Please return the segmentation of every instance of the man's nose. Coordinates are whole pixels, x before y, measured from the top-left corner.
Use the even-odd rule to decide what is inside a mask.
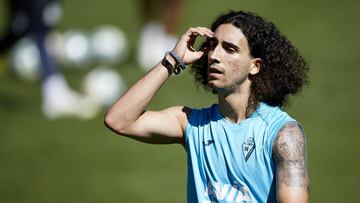
[[[208,56],[211,61],[219,61],[219,57],[220,51],[219,46],[214,47],[213,49],[209,50]]]

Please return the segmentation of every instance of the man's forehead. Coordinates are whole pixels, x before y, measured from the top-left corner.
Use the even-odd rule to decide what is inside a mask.
[[[247,40],[244,34],[241,29],[229,23],[230,24],[223,24],[218,27],[215,31],[214,36],[217,40],[221,41],[225,41],[236,45],[243,46],[247,46]]]
[[[229,23],[225,24],[221,24],[215,31],[215,35],[217,34],[221,34],[226,36],[228,37],[245,38],[246,38],[241,29]]]

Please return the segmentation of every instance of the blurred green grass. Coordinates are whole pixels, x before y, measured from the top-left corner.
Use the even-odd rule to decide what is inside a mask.
[[[89,121],[73,119],[46,120],[41,113],[40,83],[21,82],[7,71],[0,73],[0,202],[155,202],[186,202],[186,155],[182,147],[175,145],[149,145],[130,140],[113,134],[103,126],[103,114]],[[187,0],[183,18],[178,30],[179,35],[190,26],[208,26],[217,15],[230,9],[241,9],[253,11],[273,21],[301,51],[310,63],[311,69],[310,76],[311,84],[304,92],[293,99],[288,111],[303,124],[307,135],[309,163],[311,181],[310,202],[360,202],[360,198],[357,194],[360,168],[360,158],[356,150],[360,142],[358,121],[360,96],[358,89],[360,84],[359,79],[358,52],[360,28],[358,24],[360,3],[354,0],[336,1],[305,1],[256,0],[192,1]],[[63,31],[71,28],[90,30],[101,24],[112,24],[118,26],[126,32],[132,51],[131,57],[125,62],[116,67],[129,86],[144,73],[137,67],[134,57],[141,24],[139,1],[124,0],[120,1],[111,0],[99,1],[72,0],[63,2],[64,10],[64,18],[58,29]],[[172,105],[184,105],[195,107],[208,105],[216,101],[213,95],[195,87],[191,75],[186,73],[178,77],[173,77],[156,96],[149,108],[159,109]],[[65,70],[65,74],[72,87],[79,90],[81,81],[85,73]],[[0,25],[4,24],[4,3],[0,2]]]

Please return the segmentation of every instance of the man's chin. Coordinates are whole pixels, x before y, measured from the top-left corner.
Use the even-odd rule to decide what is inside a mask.
[[[221,87],[217,86],[213,83],[209,82],[209,84],[208,84],[211,89],[212,93],[216,94],[220,94],[225,92],[225,89]]]

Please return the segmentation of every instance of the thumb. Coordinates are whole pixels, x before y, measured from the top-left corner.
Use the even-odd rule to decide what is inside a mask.
[[[193,63],[195,61],[200,59],[205,53],[204,51],[195,51],[197,52],[192,52],[190,53],[192,54],[187,57],[184,58],[187,59],[185,58],[189,59],[185,61],[184,59],[184,61],[187,65]]]
[[[194,54],[194,55],[197,59],[196,60],[201,58],[205,53],[204,51],[196,51]]]

